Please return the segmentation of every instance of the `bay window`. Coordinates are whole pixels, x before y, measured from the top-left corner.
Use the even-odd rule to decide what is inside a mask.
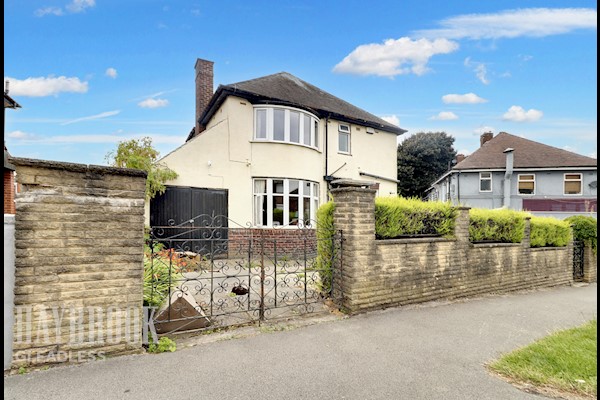
[[[259,226],[271,227],[276,226],[309,226],[314,224],[319,203],[319,184],[314,182],[301,180],[272,178],[255,178],[253,182],[254,225]]]
[[[267,141],[288,143],[302,145],[318,149],[318,140],[319,142],[318,127],[319,119],[313,115],[301,110],[282,107],[270,106],[257,106],[255,109],[255,126],[254,139],[258,141]]]

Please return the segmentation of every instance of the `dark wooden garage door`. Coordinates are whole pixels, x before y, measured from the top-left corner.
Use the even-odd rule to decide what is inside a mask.
[[[183,224],[193,219],[195,225],[206,223],[210,215],[227,217],[228,213],[228,190],[187,187],[168,186],[163,194],[156,197],[150,202],[150,226],[170,226]]]
[[[227,239],[228,213],[228,190],[187,187],[168,186],[165,192],[150,201],[150,225],[155,231],[159,231],[164,239],[172,239],[173,243],[168,247],[175,247],[180,241],[214,238]],[[197,229],[188,229],[191,227],[200,227]],[[153,228],[161,228],[157,230]]]

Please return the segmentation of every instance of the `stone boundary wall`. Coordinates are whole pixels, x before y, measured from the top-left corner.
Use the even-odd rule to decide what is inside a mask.
[[[513,290],[569,284],[573,282],[573,245],[561,248],[530,248],[530,223],[526,221],[525,239],[519,244],[473,244],[469,242],[469,208],[460,208],[453,239],[429,238],[375,240],[375,191],[364,187],[340,187],[332,190],[333,200],[336,206],[334,212],[334,227],[344,231],[342,284],[343,296],[342,306],[351,313],[372,309],[489,293],[505,292]]]
[[[584,249],[583,281],[589,283],[593,282],[597,282],[597,254],[594,254],[593,249],[589,246],[585,246]]]
[[[142,306],[145,181],[146,172],[136,170],[17,158],[12,158],[21,189],[16,198],[15,237],[15,321],[13,347],[13,368],[59,363],[87,361],[115,354],[139,352],[142,344]]]

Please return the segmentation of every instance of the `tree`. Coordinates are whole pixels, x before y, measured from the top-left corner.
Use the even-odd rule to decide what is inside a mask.
[[[409,137],[398,146],[397,156],[398,180],[398,194],[404,197],[415,197],[422,198],[431,184],[447,171],[456,155],[453,145],[455,139],[444,132],[419,132]]]
[[[106,159],[110,165],[122,168],[132,168],[142,170],[147,172],[146,188],[146,199],[153,199],[156,195],[164,193],[166,189],[165,182],[177,178],[178,174],[163,164],[159,162],[159,153],[152,145],[152,140],[149,136],[139,139],[134,139],[119,142],[117,149],[108,153]]]

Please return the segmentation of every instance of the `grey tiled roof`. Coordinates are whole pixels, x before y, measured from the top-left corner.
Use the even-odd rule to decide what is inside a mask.
[[[574,167],[597,167],[597,160],[593,158],[584,156],[568,151],[530,140],[504,132],[500,133],[485,143],[478,149],[459,163],[455,165],[454,170],[484,169],[503,169],[506,165],[506,156],[503,152],[508,148],[514,149],[514,168],[551,168]]]
[[[364,125],[398,134],[402,134],[407,131],[372,114],[328,93],[313,85],[285,72],[278,73],[259,78],[227,85],[220,85],[201,119],[205,123],[215,111],[213,106],[223,94],[234,95],[249,99],[253,103],[263,103],[286,104],[310,110],[322,118],[329,116],[333,118]]]

